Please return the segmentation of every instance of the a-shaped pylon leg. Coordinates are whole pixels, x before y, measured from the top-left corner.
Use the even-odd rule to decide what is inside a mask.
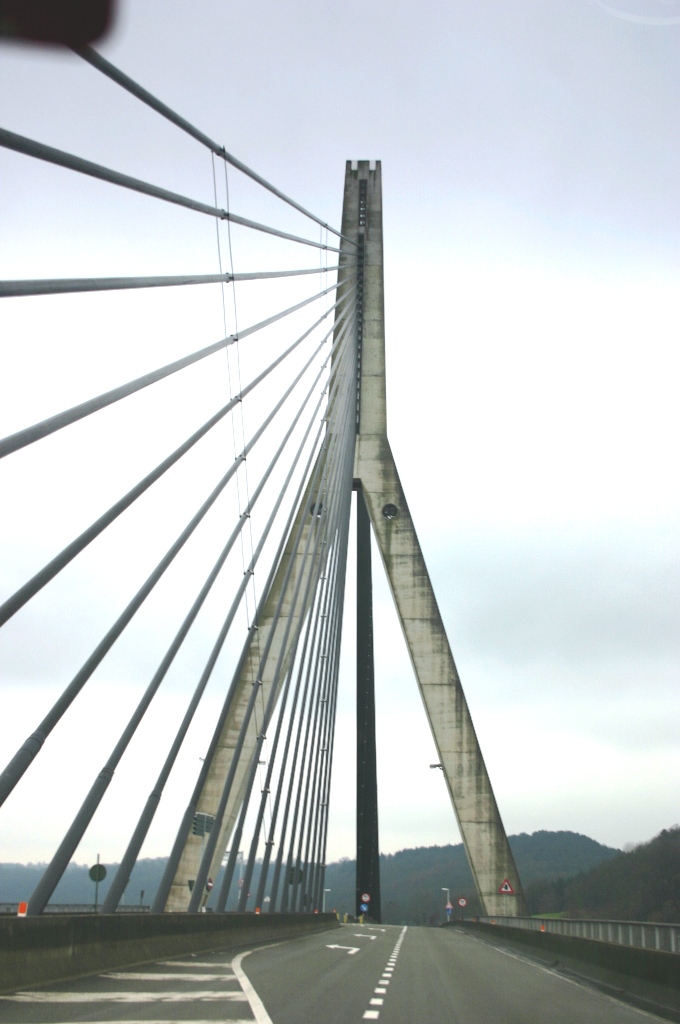
[[[304,557],[308,533],[313,524],[310,509],[319,485],[318,473],[315,469],[299,503],[285,549],[260,615],[258,631],[246,645],[245,656],[223,724],[213,743],[202,786],[191,810],[212,820],[216,812],[227,776],[233,760],[252,687],[258,678],[261,653],[273,628],[275,632],[268,659],[261,672],[261,692],[255,714],[248,728],[209,871],[211,877],[216,880],[225,849],[243,802],[247,771],[254,755],[259,725],[273,685],[279,692],[294,655],[295,628],[286,629],[291,618],[296,625],[304,611],[299,604],[292,607],[290,596],[294,592],[297,578],[302,574],[305,582],[312,568],[312,561]],[[195,879],[202,856],[205,838],[190,831],[184,840],[184,846],[164,908],[167,912],[187,910],[191,894],[188,881]],[[275,615],[285,578],[292,561],[291,581],[276,619]],[[284,668],[275,680],[275,669],[285,642]]]
[[[524,896],[441,617],[387,437],[381,161],[348,161],[346,168],[342,225],[347,263],[356,252],[363,286],[358,338],[358,409],[354,475],[360,482],[396,606],[477,889],[486,914],[515,916],[526,913]]]
[[[355,476],[361,480],[364,497],[399,617],[477,889],[487,915],[521,915],[527,913],[521,885],[507,839],[422,553],[387,437],[357,437]],[[513,893],[499,892],[507,882]]]

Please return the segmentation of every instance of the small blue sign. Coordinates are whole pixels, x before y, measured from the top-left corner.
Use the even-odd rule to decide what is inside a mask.
[[[368,904],[364,903],[360,903],[360,910],[363,914],[364,913],[368,911]]]

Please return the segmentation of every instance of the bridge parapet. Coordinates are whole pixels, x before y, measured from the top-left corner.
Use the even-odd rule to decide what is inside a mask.
[[[674,1020],[680,1019],[680,955],[677,950],[679,925],[638,922],[500,917],[479,917],[462,923],[464,928],[485,940],[527,956],[530,960],[542,962],[546,968],[577,982],[593,986],[616,999],[622,999],[646,1011]]]
[[[617,945],[675,953],[680,952],[680,924],[655,923],[632,921],[574,919],[556,918],[535,918],[503,917],[477,917],[479,923],[516,928],[541,933],[547,933],[602,942]]]
[[[0,993],[17,989],[194,953],[241,948],[300,936],[339,927],[335,914],[213,914],[209,913],[123,914],[78,915],[52,914],[24,918],[8,917],[0,918]]]

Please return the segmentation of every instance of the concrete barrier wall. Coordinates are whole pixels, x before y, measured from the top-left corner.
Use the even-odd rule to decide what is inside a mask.
[[[528,953],[551,962],[558,961],[561,966],[612,989],[620,990],[662,1006],[680,1009],[680,954],[611,944],[601,941],[559,935],[479,922],[461,922],[465,929],[519,949],[525,947]]]
[[[228,950],[295,937],[340,926],[334,914],[303,915],[285,914],[176,914],[55,916],[25,918],[0,918],[0,993],[21,988],[191,953],[222,949]]]

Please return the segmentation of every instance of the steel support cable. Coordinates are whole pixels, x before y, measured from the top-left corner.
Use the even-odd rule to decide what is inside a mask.
[[[199,441],[280,364],[295,346],[291,347],[281,354],[257,377],[208,420],[183,443],[112,506],[0,606],[0,627],[10,618],[101,533],[139,497]],[[305,335],[315,328],[316,323]]]
[[[274,736],[269,756],[264,786],[256,818],[238,909],[244,911],[246,906],[256,858],[268,795],[271,789],[271,781],[286,709],[287,700],[294,672],[294,663],[288,671],[281,697]],[[294,649],[297,650],[300,634],[304,624],[314,611],[320,578],[317,573],[322,572],[328,557],[328,543],[330,516],[326,515],[321,541],[318,545],[308,577],[302,607],[307,610],[300,614],[297,635],[294,642]],[[280,673],[285,658],[287,639],[292,620],[290,618],[275,673]],[[242,813],[244,822],[251,793],[247,789]],[[299,684],[294,689],[294,703],[291,709],[292,715],[299,693]],[[260,871],[260,886],[263,886],[264,861]],[[255,906],[261,906],[258,899]]]
[[[304,896],[306,901],[310,892],[307,886],[309,866],[309,844],[313,820],[318,810],[317,787],[318,770],[324,725],[328,710],[329,678],[329,669],[331,662],[329,655],[330,645],[329,632],[327,627],[324,638],[324,652],[320,653],[314,670],[319,676],[319,693],[325,696],[320,696],[315,707],[311,733],[311,741],[306,771],[307,781],[304,787],[304,797],[299,831],[298,850],[294,872],[293,909],[299,909],[299,899]],[[352,473],[354,446],[352,442],[345,473]],[[306,829],[307,839],[304,856],[302,856],[303,837]],[[345,489],[349,494],[351,486],[351,476],[345,482]],[[310,808],[309,822],[307,822],[307,808]],[[299,888],[299,881],[303,881],[303,888]],[[301,773],[300,784],[303,785],[303,777]],[[345,510],[344,520],[347,514]]]
[[[288,640],[292,626],[292,612],[286,624],[284,638],[269,695],[265,718],[252,757],[241,811],[232,840],[232,850],[224,872],[217,904],[218,911],[224,911],[232,880],[235,863],[234,852],[240,844],[261,750],[278,697],[277,681],[280,675],[288,648]],[[326,521],[320,530],[318,522],[309,529],[303,557],[303,565],[309,558],[312,536],[316,533],[315,549],[311,557],[311,566],[308,572],[302,604],[291,648],[295,653],[306,616],[311,606],[310,598],[315,580],[315,565],[323,560],[330,515],[328,511],[325,516]],[[318,501],[327,502],[327,491],[333,487],[337,472],[335,454],[327,449],[321,486]],[[252,877],[253,861],[249,859],[239,900],[238,908],[242,913],[247,906],[249,884]],[[305,572],[299,572],[291,604],[292,610],[297,607]],[[283,587],[283,595],[287,590],[293,565],[291,560]],[[301,522],[294,549],[297,550],[303,527]],[[267,654],[262,660],[258,678],[261,677]],[[287,687],[281,696],[282,707],[287,693]],[[291,679],[288,672],[287,683]],[[262,825],[258,821],[257,830]]]
[[[315,617],[310,651],[306,664],[301,664],[300,673],[304,672],[305,679],[303,701],[300,712],[289,776],[287,794],[280,834],[279,851],[277,855],[270,895],[270,912],[274,912],[278,891],[283,852],[285,844],[292,792],[297,774],[297,765],[303,726],[311,709],[318,699],[318,688],[319,678],[316,670],[312,676],[312,666],[318,664],[318,656],[324,643],[329,614],[329,603],[331,588],[330,583],[324,590],[321,615]],[[284,781],[283,774],[279,781],[276,799],[277,816]],[[288,761],[290,731],[284,756]],[[333,575],[337,570],[337,557],[335,557],[332,569]],[[328,583],[330,574],[328,574],[323,582]],[[266,869],[266,854],[262,870]],[[306,702],[309,691],[309,706]],[[313,682],[310,689],[310,678]],[[319,622],[322,627],[319,631]]]
[[[251,691],[216,814],[211,837],[216,832],[215,841],[206,846],[197,874],[188,909],[190,913],[197,910],[202,897],[229,799],[250,724],[262,683],[262,678],[278,623],[283,602],[287,592],[291,574],[288,570],[284,583],[272,626],[264,646],[264,652],[261,656],[256,680],[251,686]],[[252,761],[248,790],[252,785],[257,770],[260,750],[268,727],[271,701],[277,697],[279,676],[276,672],[271,683],[270,693],[258,734]],[[232,848],[217,903],[218,912],[223,910],[229,885],[225,890],[224,878],[229,878],[230,883],[236,856]],[[303,563],[303,570],[298,584],[302,578],[313,531],[309,530]],[[290,608],[290,616],[295,611],[299,589],[298,585]],[[285,642],[282,646],[279,664],[287,652]],[[241,836],[237,829],[236,847]],[[292,558],[288,569],[294,565]],[[247,807],[247,795],[243,805]]]
[[[226,151],[225,147],[219,145],[123,72],[108,61],[92,48],[88,46],[74,51],[91,65],[177,126],[214,153],[302,214],[351,244],[357,245],[356,241],[345,236],[276,188],[254,171]]]
[[[54,891],[103,798],[119,763],[153,699],[217,576],[222,564],[214,569],[183,622],[161,663],[105,765],[96,778],[72,824],[37,886],[29,902],[28,911],[30,916],[40,914]],[[281,407],[293,387],[288,392],[251,440],[235,464],[242,462]],[[304,369],[297,378],[303,376]]]
[[[351,485],[352,465],[346,489],[346,514],[343,521],[344,536],[340,539],[342,562],[335,591],[333,634],[328,650],[326,694],[324,733],[321,751],[326,756],[322,759],[311,853],[312,873],[306,889],[311,893],[312,906],[317,908],[323,904],[323,887],[325,883],[325,870],[327,835],[330,810],[330,793],[337,707],[340,649],[343,618],[351,500]],[[309,871],[309,855],[305,852],[305,872]]]
[[[307,719],[309,712],[318,696],[315,688],[319,679],[314,675],[312,680],[311,669],[314,656],[313,652],[306,665],[303,699],[298,719],[297,728],[292,760],[289,773],[287,795],[280,832],[279,849],[275,862],[274,871],[270,893],[270,901],[269,912],[275,912],[281,871],[283,851],[285,847],[291,798],[292,793],[297,775],[297,763],[303,727]],[[278,814],[279,797],[281,793],[284,780],[283,775],[279,781],[276,806]],[[315,634],[312,641],[312,652],[316,650],[316,632],[318,620],[315,624]],[[262,871],[268,866],[265,858]],[[282,911],[286,900],[282,897]],[[310,678],[313,684],[310,690]],[[306,702],[309,693],[309,704]]]
[[[330,288],[316,294],[303,301],[260,322],[144,375],[8,436],[0,440],[0,458],[4,457],[147,387],[216,353],[298,311],[334,289]],[[342,295],[312,326],[303,338],[317,326],[353,292],[353,287],[346,295]],[[275,367],[276,363],[271,363],[271,369]]]
[[[344,562],[342,573],[340,599],[336,625],[336,639],[334,656],[333,683],[334,692],[333,696],[332,715],[326,763],[326,774],[324,792],[326,810],[323,831],[319,846],[319,856],[321,865],[319,889],[323,891],[325,876],[327,837],[330,808],[330,793],[335,736],[335,729],[337,713],[337,703],[339,676],[340,642],[344,608],[344,588],[346,572],[347,554],[347,538],[344,539]],[[319,896],[317,892],[317,906],[319,901]]]
[[[108,278],[73,278],[6,280],[0,281],[0,298],[38,296],[44,295],[139,289],[220,283],[242,282],[319,274],[319,268],[298,270],[192,275],[120,277]],[[339,266],[327,268],[330,272],[340,270]]]
[[[290,776],[282,829],[281,842],[277,856],[272,887],[270,910],[274,910],[280,877],[283,853],[285,847],[288,819],[292,795],[296,781],[295,768],[292,768]],[[288,879],[292,868],[292,860],[304,777],[306,773],[306,763],[309,737],[309,728],[304,741],[296,798],[285,875]],[[315,702],[320,698],[316,688],[319,683],[318,664],[318,659],[314,654],[315,659],[314,690],[310,701]],[[301,719],[299,725],[293,759],[294,767],[297,762],[303,723]],[[289,888],[285,881],[281,902],[281,911],[287,908],[289,897]]]
[[[325,882],[327,840],[330,809],[330,790],[332,775],[332,764],[335,736],[335,730],[337,711],[337,680],[335,702],[330,730],[330,751],[328,757],[328,763],[326,783],[324,793],[326,802],[322,833],[319,843],[319,870],[317,878],[316,895],[316,901],[317,907],[321,901]]]
[[[323,888],[327,831],[329,816],[329,804],[333,749],[337,703],[338,666],[337,661],[339,654],[343,603],[341,594],[338,604],[332,645],[334,662],[330,680],[330,690],[331,696],[327,705],[327,724],[325,740],[325,757],[322,764],[322,776],[320,784],[319,818],[320,822],[318,843],[315,835],[312,851],[312,862],[314,866],[311,886],[313,905],[318,907],[321,901],[320,894]],[[343,541],[346,557],[346,537]],[[344,565],[343,567],[342,578],[344,583]]]
[[[254,687],[246,711],[216,814],[217,832],[221,831],[224,815],[243,747],[251,713],[257,694],[257,688]],[[282,609],[284,597],[287,591],[293,566],[292,558],[287,569],[275,610],[264,651],[261,656],[257,679],[261,680],[263,667],[266,663]],[[232,840],[232,850],[224,874],[217,906],[218,910],[224,909],[233,873],[239,841],[237,837],[236,846]],[[313,493],[319,489],[318,477],[323,464],[324,471],[321,475],[322,481],[326,472],[329,454],[324,443],[325,459],[318,458],[308,486],[308,493]],[[208,868],[212,860],[217,839],[211,836],[212,850],[206,849],[196,881],[196,886],[201,887],[205,884]],[[298,527],[292,548],[293,552],[298,549],[305,521],[303,517]],[[262,744],[267,726],[266,722],[261,726],[263,734],[258,743],[252,762],[255,767],[259,757],[258,751]],[[313,530],[309,529],[303,562],[306,563]],[[270,701],[276,698],[277,692],[276,684],[271,684]],[[333,396],[329,395],[329,405],[334,401]],[[235,836],[240,836],[240,830],[238,826]],[[297,603],[297,589],[294,604]]]
[[[287,859],[281,903],[281,910],[288,909],[290,892],[297,892],[298,873],[294,871],[292,881],[291,874],[293,869],[290,851],[295,842],[305,778],[308,774],[308,760],[311,756],[312,744],[310,740],[313,735],[313,727],[318,711],[322,682],[322,674],[318,671],[320,659],[321,646],[327,636],[325,627],[321,634],[321,645],[314,649],[312,661],[313,669],[312,675],[311,698],[306,710],[305,721],[300,723],[300,734],[304,726],[304,739],[298,774],[290,773],[287,800],[282,826],[280,847],[275,868],[274,880],[277,892],[280,878],[280,867],[286,842],[286,834],[291,795],[297,785],[297,793],[291,827],[289,845],[289,855]]]
[[[316,831],[318,817],[320,810],[318,794],[320,773],[319,768],[323,758],[323,742],[327,733],[326,724],[329,713],[329,678],[330,656],[328,647],[321,657],[322,663],[319,673],[321,680],[320,690],[325,696],[319,700],[312,736],[312,746],[313,756],[310,756],[308,780],[305,793],[295,873],[295,877],[298,884],[293,891],[294,899],[297,891],[297,898],[294,908],[300,910],[299,903],[303,900],[303,909],[311,912],[314,908],[314,904],[309,905],[310,897],[310,849],[312,833]],[[306,837],[304,855],[302,855],[303,837],[306,825]],[[308,808],[310,816],[306,822]],[[325,642],[329,644],[328,634]]]
[[[302,454],[323,399],[322,395],[312,413],[307,427],[287,475],[286,482],[270,515],[250,564],[218,636],[218,644],[214,645],[207,665],[200,678],[178,731],[172,743],[159,776],[148,798],[137,825],[102,906],[102,913],[115,912],[150,826],[164,789],[196,710],[207,685],[246,586],[248,577],[254,570],[270,531],[287,487]],[[261,479],[228,540],[218,562],[223,562],[259,499],[273,470],[286,447],[319,381],[322,368]]]
[[[329,406],[332,407],[336,400],[332,396],[329,402]],[[325,539],[322,543],[326,546],[327,542]],[[300,620],[300,631],[302,627],[302,620]],[[327,455],[327,459],[330,458],[330,455]],[[296,639],[296,649],[298,642]],[[308,598],[306,603],[308,604]],[[329,446],[327,443],[327,447]],[[298,638],[299,640],[299,633]],[[327,520],[328,522],[328,517]]]
[[[255,906],[262,906],[267,881],[279,810],[285,778],[285,769],[289,765],[290,775],[294,774],[296,766],[296,756],[289,764],[289,753],[296,722],[300,728],[305,716],[309,686],[310,673],[306,670],[311,662],[315,648],[318,624],[326,617],[329,588],[323,584],[328,581],[328,577],[321,576],[317,588],[317,603],[308,616],[302,652],[298,668],[295,700],[290,714],[284,747],[281,757],[281,764],[274,803],[271,814],[269,838],[266,843],[260,871],[260,876],[255,901]],[[270,892],[269,912],[274,912],[278,886],[272,885]],[[285,838],[285,821],[281,829],[281,845]],[[302,691],[298,710],[298,697]]]
[[[296,765],[296,751],[295,747],[292,762],[289,758],[291,741],[298,721],[298,736],[305,713],[309,691],[309,682],[310,674],[308,670],[316,643],[318,625],[325,617],[324,611],[327,607],[328,588],[324,585],[329,577],[321,575],[315,597],[316,602],[307,619],[302,650],[297,668],[297,678],[294,702],[289,719],[284,748],[281,757],[281,767],[278,780],[276,794],[271,814],[269,838],[266,843],[260,873],[260,879],[255,900],[257,906],[262,906],[266,881],[268,874],[286,771],[288,769],[290,775],[294,774]],[[276,893],[273,886],[270,895],[269,911],[273,912],[275,908]],[[282,838],[285,833],[285,821],[281,832]]]
[[[299,753],[302,724],[302,719],[299,724],[295,745],[293,759],[293,766],[290,777],[282,829],[282,841],[276,861],[273,887],[274,895],[277,891],[281,868],[282,853],[284,846],[291,800],[292,790],[295,783],[295,770]],[[316,630],[318,623],[315,623],[315,634],[312,651],[316,651]],[[293,831],[295,831],[295,825],[297,818],[297,811],[299,807],[299,800],[296,804],[296,810]],[[311,665],[311,661],[307,669],[306,685],[308,682]],[[270,906],[270,910],[274,910],[275,906],[275,895]]]
[[[296,510],[296,504],[303,492],[308,472],[323,431],[323,420],[318,429],[298,490],[295,501],[289,513],[288,521],[270,570],[265,588],[254,619],[251,625],[219,717],[192,795],[183,817],[152,907],[153,913],[162,913],[178,868],[183,850],[210,768],[227,717],[232,707],[238,680],[246,660],[250,644],[258,631],[258,619],[264,607],[269,589],[275,576],[279,561],[284,549],[288,532],[293,522]],[[237,598],[239,603],[247,587],[249,573],[245,573],[243,581],[203,672],[207,678],[212,672],[237,608]],[[285,490],[292,475],[292,470],[281,490],[269,522],[273,522],[284,496]],[[266,539],[263,534],[257,553]]]
[[[0,128],[0,146],[97,179],[200,213],[237,224],[246,228],[297,243],[338,253],[340,250],[263,224],[160,187],[39,142]]]
[[[294,804],[294,810],[285,875],[288,878],[292,869],[293,852],[301,805],[304,780],[307,770],[307,756],[311,749],[309,745],[310,735],[310,728],[308,723],[303,745],[299,776],[297,780],[297,794]],[[320,686],[321,675],[318,670],[318,659],[317,657],[314,672],[313,696],[314,708],[310,703],[309,715],[313,717],[315,722],[318,712],[320,693],[316,683]],[[287,823],[292,793],[295,783],[295,778],[291,775],[284,818]],[[286,909],[289,902],[289,891],[284,882],[284,891],[282,897],[281,910]],[[277,860],[275,872],[277,883],[280,870],[280,863],[283,853],[284,836]],[[296,894],[297,880],[297,873],[296,871],[293,892],[294,899]]]
[[[259,619],[263,610],[292,526],[299,502],[303,493],[319,439],[324,429],[324,423],[322,419],[295,497],[252,624],[250,628],[228,692],[216,724],[210,744],[191,797],[182,820],[152,907],[153,913],[163,912],[173,880],[178,869],[184,845],[200,798],[205,784],[224,724],[231,709],[239,676],[248,655],[249,645],[256,633]],[[341,363],[345,360],[350,347],[351,336],[346,331],[349,321],[345,321],[344,330],[334,339],[332,355],[337,350]],[[216,643],[205,671],[212,671],[226,634],[226,627]],[[289,483],[288,477],[280,492],[271,520],[279,507]],[[328,389],[330,399],[337,386],[337,382],[331,381],[323,391],[320,402]],[[244,591],[248,577],[244,575]]]
[[[295,765],[297,758],[297,753],[299,749],[299,733],[300,725],[298,729],[298,740],[296,743],[296,749],[289,782],[289,794],[290,792],[290,787],[294,784],[295,770]],[[337,510],[331,518],[330,511],[327,515],[333,531],[337,528]],[[279,792],[277,796],[277,806],[279,805],[281,790],[283,783],[283,775],[281,776],[279,786]],[[285,830],[287,819],[286,819],[282,831],[282,842],[281,847],[283,850],[283,845],[285,842]],[[260,888],[263,884],[263,877],[265,873],[264,863],[260,875]],[[308,682],[308,675],[305,676],[305,695]],[[312,648],[312,657],[314,656],[315,650],[315,644]],[[328,567],[328,549],[326,553],[327,565]],[[280,866],[281,855],[278,856],[278,863]],[[288,743],[287,741],[286,750],[286,756],[288,753]],[[328,575],[329,571],[327,566],[326,574]],[[301,717],[304,710],[304,704],[301,713]],[[301,666],[301,670],[302,672],[305,666]],[[278,871],[277,873],[277,886],[278,884]],[[265,859],[268,859],[266,853],[265,854]],[[331,484],[335,487],[335,482]],[[239,908],[244,909],[243,905]],[[243,902],[243,893],[242,895],[242,904]],[[339,455],[343,455],[341,451]],[[325,605],[321,605],[320,609]],[[291,729],[293,725],[291,721]],[[302,716],[300,721],[302,723]],[[273,827],[272,829],[272,836],[273,834]],[[251,853],[251,860],[252,858],[252,851]],[[274,895],[274,902],[275,900],[275,893]]]
[[[334,685],[334,663],[335,647],[337,639],[337,616],[339,604],[339,595],[334,588],[333,618],[326,645],[326,656],[324,670],[326,700],[324,706],[320,734],[320,744],[315,762],[315,777],[318,773],[313,786],[312,797],[313,814],[310,819],[305,857],[307,880],[306,891],[311,894],[312,909],[319,906],[315,896],[318,857],[317,850],[317,841],[321,833],[320,821],[325,817],[324,787],[329,745],[329,735],[335,698]],[[341,550],[345,543],[344,521],[338,540]],[[339,580],[336,576],[335,584],[337,588]]]
[[[199,867],[189,907],[190,911],[197,906],[204,888],[220,834],[224,816],[258,692],[258,682],[253,687],[244,715],[230,766],[215,816],[212,830]],[[278,624],[293,565],[292,559],[287,570],[268,636],[256,678],[260,681]],[[227,890],[231,879],[237,851],[232,849],[218,900],[218,909],[222,909],[226,901],[225,882],[228,877]],[[308,486],[312,492],[317,486],[316,480],[322,463],[318,459]],[[299,525],[293,550],[298,545],[303,529],[304,519]],[[232,686],[236,686],[239,678],[235,674]],[[310,529],[308,543],[313,534]],[[266,722],[261,727],[266,732]],[[272,685],[272,692],[276,693],[276,688]]]
[[[253,828],[249,853],[243,878],[243,885],[239,894],[238,910],[242,913],[246,909],[260,838],[262,832],[267,799],[270,794],[272,776],[278,752],[278,745],[287,709],[289,691],[293,689],[293,703],[290,714],[294,713],[300,687],[291,685],[294,675],[292,664],[286,674],[279,703],[276,725],[272,746],[267,759],[267,771]],[[303,625],[314,609],[315,579],[316,568],[323,562],[325,541],[321,541],[314,553],[314,564],[309,573],[303,603],[303,610],[299,616],[299,624],[293,642],[293,646],[296,651]],[[241,835],[249,809],[249,804],[255,779],[257,762],[253,759],[235,838],[237,847],[241,845]],[[262,883],[263,863],[260,869],[260,886]],[[255,907],[261,907],[260,900],[256,897]],[[265,851],[269,848],[270,839],[265,841]],[[271,716],[273,719],[274,709],[272,704]],[[285,768],[282,761],[281,772]],[[277,664],[277,675],[280,668]]]
[[[219,496],[244,458],[246,453],[242,453],[221,479],[203,504],[100,642],[45,718],[17,752],[0,777],[0,806],[11,792],[41,748],[46,738],[61,718],[162,576]],[[309,362],[316,356],[329,336],[331,331],[324,338]],[[284,399],[288,397],[301,375],[288,390]],[[320,371],[320,376],[328,362],[327,358]],[[257,435],[249,442],[250,446],[258,439]],[[304,335],[289,351],[303,339]]]

